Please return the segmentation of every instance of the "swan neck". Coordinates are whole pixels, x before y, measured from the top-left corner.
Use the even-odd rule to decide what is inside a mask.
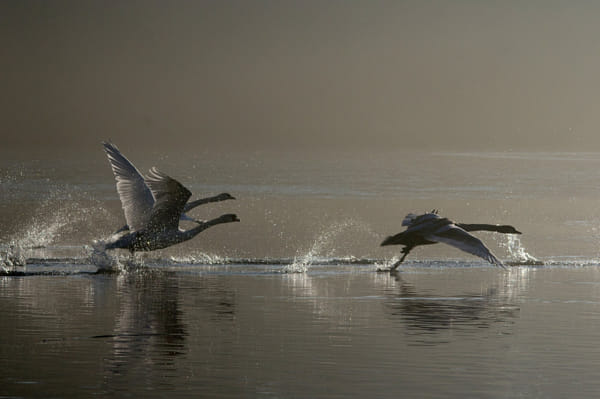
[[[503,230],[504,226],[499,225],[483,224],[464,224],[460,223],[462,224],[457,224],[458,226],[466,231],[470,232],[471,231],[487,231],[500,232]]]

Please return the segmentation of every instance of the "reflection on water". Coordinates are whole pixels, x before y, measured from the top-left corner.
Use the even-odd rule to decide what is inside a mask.
[[[385,306],[391,318],[401,318],[408,334],[419,334],[451,329],[458,330],[490,328],[492,324],[512,325],[506,321],[519,317],[519,308],[509,301],[504,291],[496,286],[482,288],[480,293],[463,293],[458,296],[429,296],[426,290],[420,291],[412,284],[404,280],[399,273],[395,277],[398,289],[396,294],[390,294],[385,302]],[[440,342],[431,340],[425,341],[425,334],[423,340],[418,342],[432,344]],[[508,329],[503,329],[501,333],[508,334],[513,333]]]
[[[121,301],[112,332],[108,334],[97,335],[92,338],[107,339],[112,346],[112,354],[106,358],[105,386],[110,387],[113,383],[112,378],[153,379],[169,371],[174,371],[174,359],[185,351],[186,328],[181,318],[178,299],[179,293],[177,280],[167,273],[152,271],[121,273],[117,278],[116,292]]]
[[[211,272],[147,267],[112,275],[0,277],[0,355],[0,396],[17,397],[112,397],[116,396],[173,397],[370,397],[494,397],[538,396],[577,397],[578,392],[588,393],[600,388],[596,344],[600,336],[600,273],[597,267],[571,268],[509,268],[507,272],[494,268],[407,266],[401,274],[375,273],[373,267],[314,265],[304,274]]]

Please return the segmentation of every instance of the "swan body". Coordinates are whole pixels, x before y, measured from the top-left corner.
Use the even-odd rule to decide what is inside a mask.
[[[105,244],[105,249],[127,249],[131,252],[142,251],[149,251],[165,248],[189,240],[208,228],[221,223],[240,222],[235,214],[226,214],[209,221],[195,221],[199,225],[186,231],[179,228],[179,220],[185,219],[184,210],[192,208],[202,203],[206,203],[204,199],[188,203],[191,193],[188,189],[176,180],[153,167],[145,179],[139,172],[118,150],[112,143],[103,143],[117,182],[117,189],[125,215],[127,227],[120,230],[120,234],[113,235]],[[222,194],[221,199],[228,195]]]
[[[446,218],[441,217],[434,211],[420,215],[410,213],[404,219],[401,225],[408,226],[406,230],[395,235],[387,237],[380,246],[395,245],[404,245],[402,258],[392,266],[391,270],[395,270],[404,260],[410,251],[417,246],[434,244],[440,242],[450,245],[481,258],[493,264],[505,268],[502,263],[480,240],[469,233],[471,231],[491,231],[509,234],[522,234],[513,227],[506,225],[476,224],[466,224],[456,223]]]

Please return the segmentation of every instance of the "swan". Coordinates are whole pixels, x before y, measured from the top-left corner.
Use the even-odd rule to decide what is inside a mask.
[[[124,212],[128,228],[122,231],[122,235],[114,235],[104,244],[104,249],[127,249],[132,253],[139,251],[149,251],[165,248],[188,240],[208,228],[221,223],[240,222],[236,214],[226,214],[208,221],[195,221],[199,225],[188,230],[179,229],[179,222],[191,196],[191,192],[176,180],[161,172],[155,167],[151,168],[148,177],[143,178],[136,168],[110,143],[103,143],[106,150],[117,181],[117,188]],[[150,202],[149,193],[151,197],[151,207],[147,208]]]
[[[139,229],[146,224],[155,201],[155,199],[145,179],[135,166],[125,157],[113,143],[107,142],[103,142],[104,149],[107,155],[117,183],[117,190],[120,197],[127,222],[125,225],[115,232],[115,234],[121,233],[129,231],[131,226],[134,231]],[[187,216],[186,212],[200,205],[234,199],[236,199],[228,193],[222,193],[215,196],[200,199],[186,203],[179,220],[195,222],[200,224],[204,221],[197,220]]]
[[[391,271],[395,270],[404,260],[410,251],[416,246],[434,244],[440,242],[450,245],[484,259],[492,264],[505,268],[501,261],[477,238],[470,234],[471,231],[490,231],[508,234],[522,234],[512,226],[506,225],[476,224],[468,224],[456,223],[446,218],[440,217],[435,209],[429,213],[418,215],[410,213],[403,219],[402,226],[408,226],[406,230],[395,235],[387,237],[380,246],[395,245],[404,245],[401,259],[391,267]]]

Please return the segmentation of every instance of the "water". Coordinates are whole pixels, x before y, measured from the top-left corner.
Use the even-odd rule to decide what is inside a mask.
[[[411,265],[406,272],[396,276],[374,272],[371,266],[314,266],[307,273],[277,274],[268,267],[231,265],[227,267],[201,266],[162,267],[116,275],[87,275],[4,277],[0,282],[0,305],[3,316],[2,327],[0,395],[11,397],[46,397],[131,396],[164,397],[357,397],[591,397],[600,389],[599,352],[596,344],[600,336],[600,270],[596,267],[512,268],[508,273],[485,267]]]
[[[598,338],[600,334],[600,259],[598,255],[600,201],[600,154],[540,153],[461,153],[301,154],[239,154],[218,158],[203,154],[178,154],[177,158],[130,154],[142,171],[156,164],[178,178],[198,196],[228,191],[239,200],[204,206],[192,212],[195,217],[207,218],[230,212],[238,213],[243,222],[211,228],[188,243],[131,258],[126,254],[97,254],[91,245],[94,239],[104,239],[124,223],[108,165],[100,150],[81,159],[71,155],[24,160],[7,153],[0,162],[0,218],[0,267],[6,276],[0,277],[0,397],[254,397],[258,398],[343,397],[591,397],[600,389]],[[477,234],[510,269],[503,271],[460,251],[441,244],[414,249],[397,275],[379,272],[398,259],[399,248],[378,246],[384,237],[402,230],[399,224],[406,213],[433,210],[458,221],[512,224],[525,234],[519,237],[481,232]],[[118,273],[95,273],[108,265]]]

